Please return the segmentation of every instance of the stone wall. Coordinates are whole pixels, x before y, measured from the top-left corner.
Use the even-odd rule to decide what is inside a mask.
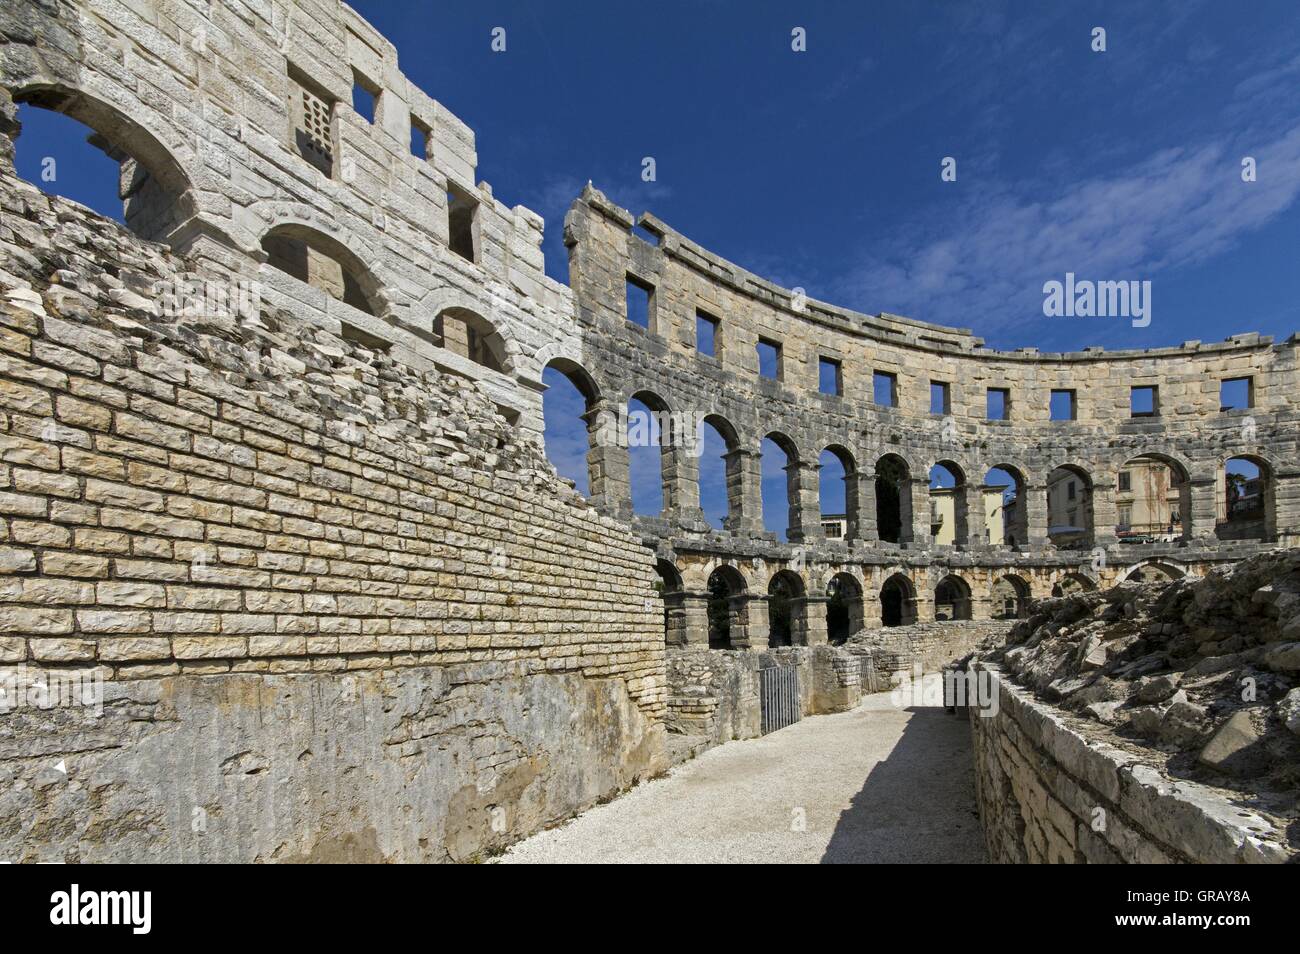
[[[1037,700],[1002,677],[994,667],[980,665],[976,668],[998,681],[996,715],[984,716],[977,707],[970,707],[977,798],[990,859],[1002,863],[1235,863],[1284,862],[1291,857],[1284,825],[1255,809],[1247,799],[1191,781],[1172,778],[1138,754],[1089,737],[1086,723]]]
[[[0,540],[0,662],[26,679],[103,679],[103,709],[15,707],[0,714],[0,855],[7,860],[468,860],[569,815],[663,768],[663,634],[650,551],[558,481],[537,445],[501,417],[487,388],[355,343],[297,312],[266,301],[253,313],[167,313],[167,290],[192,277],[188,262],[69,202],[47,196],[0,168]]]
[[[955,621],[953,622],[921,624],[865,630],[851,637],[844,647],[850,653],[868,655],[874,660],[878,672],[884,677],[899,673],[910,673],[916,664],[926,673],[937,672],[971,652],[983,640],[996,634],[1005,634],[1012,624],[1008,622],[987,621],[983,622]]]

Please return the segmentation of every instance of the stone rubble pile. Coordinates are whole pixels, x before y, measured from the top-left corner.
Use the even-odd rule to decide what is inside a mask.
[[[1103,723],[1121,737],[1169,754],[1168,770],[1226,787],[1285,792],[1300,789],[1300,549],[1268,553],[1206,575],[1168,583],[1124,584],[1107,590],[1044,600],[1035,604],[1031,616],[1013,627],[1002,646],[986,644],[983,656],[1046,701]]]

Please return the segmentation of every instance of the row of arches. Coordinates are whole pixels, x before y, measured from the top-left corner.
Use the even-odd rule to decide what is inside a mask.
[[[876,605],[869,607],[862,581],[850,572],[839,572],[827,580],[823,594],[811,594],[802,575],[790,569],[779,569],[755,592],[739,569],[729,564],[718,564],[708,575],[703,594],[686,594],[681,575],[670,561],[660,559],[658,588],[664,600],[665,629],[668,642],[685,642],[687,597],[705,601],[704,620],[709,648],[775,648],[808,644],[813,620],[810,603],[824,603],[826,636],[831,645],[841,645],[868,626],[897,627],[920,622],[921,594],[913,578],[903,571],[891,573],[873,595]],[[955,571],[938,578],[929,594],[935,623],[958,622],[974,619],[974,596],[970,582]],[[989,619],[1011,620],[1026,617],[1032,592],[1029,580],[1010,570],[993,579],[986,594]],[[1130,568],[1121,579],[1142,582],[1169,581],[1186,575],[1178,565],[1159,561],[1147,561]],[[1097,581],[1083,572],[1067,571],[1052,583],[1051,596],[1065,596],[1097,589]]]
[[[1167,455],[1142,453],[1123,461],[1108,482],[1107,504],[1114,514],[1100,521],[1093,474],[1079,462],[1063,463],[1032,484],[1022,466],[1001,461],[972,476],[954,459],[939,459],[919,475],[901,454],[885,453],[865,472],[847,446],[831,443],[813,461],[804,458],[788,434],[767,432],[753,448],[743,443],[736,428],[722,415],[708,414],[685,425],[698,427],[697,445],[685,456],[663,432],[660,421],[677,419],[667,402],[652,391],[637,390],[626,403],[629,515],[656,516],[678,509],[689,495],[680,486],[686,476],[693,478],[692,504],[697,504],[711,528],[768,531],[783,540],[817,537],[960,546],[1026,546],[1050,543],[1061,549],[1089,549],[1103,536],[1124,542],[1147,543],[1214,535],[1226,539],[1268,539],[1274,531],[1272,469],[1254,454],[1229,457],[1219,464],[1213,485],[1206,481],[1198,493],[1214,494],[1214,506],[1196,502],[1187,466]],[[592,425],[602,398],[592,378],[573,361],[553,361],[543,373],[546,446],[553,464],[585,493],[592,493],[589,475],[601,469]]]

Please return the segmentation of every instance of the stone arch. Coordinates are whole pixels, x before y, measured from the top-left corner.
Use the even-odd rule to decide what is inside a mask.
[[[958,574],[949,573],[939,580],[934,590],[935,621],[963,621],[973,619],[971,586]]]
[[[1147,560],[1134,565],[1126,571],[1123,577],[1123,581],[1144,583],[1159,582],[1167,582],[1181,579],[1187,575],[1185,570],[1170,562],[1159,560]]]
[[[929,522],[932,540],[937,544],[959,546],[971,543],[970,534],[971,521],[968,506],[966,471],[952,459],[941,459],[934,462],[928,469],[930,515]]]
[[[915,586],[910,578],[899,571],[889,576],[882,585],[880,592],[881,615],[882,625],[888,627],[907,625],[917,621],[917,599]]]
[[[708,644],[710,648],[721,649],[737,648],[748,644],[748,588],[743,574],[733,566],[720,563],[708,576],[705,588],[708,594]]]
[[[1277,530],[1276,489],[1275,470],[1271,463],[1259,455],[1247,452],[1226,455],[1220,462],[1216,472],[1216,516],[1215,535],[1221,540],[1251,539],[1269,541],[1274,540]]]
[[[687,635],[684,585],[682,576],[674,563],[662,557],[657,559],[655,567],[658,579],[655,583],[655,588],[662,600],[665,641],[666,645],[686,645]]]
[[[806,629],[806,589],[803,579],[791,569],[782,569],[772,575],[768,585],[768,645],[773,648],[803,643]]]
[[[1023,577],[1013,573],[1007,573],[995,580],[990,591],[990,602],[991,614],[994,619],[1014,619],[1025,618],[1028,614],[1028,605],[1031,598],[1031,589],[1029,584]]]
[[[899,543],[911,542],[913,534],[912,503],[912,471],[906,459],[896,453],[886,453],[877,459],[874,468],[877,531],[882,542]]]
[[[514,371],[507,340],[494,325],[480,314],[467,308],[452,306],[442,310],[433,319],[432,330],[440,346],[479,365],[500,373],[510,374]]]
[[[1067,462],[1054,467],[1047,476],[1045,490],[1047,505],[1049,542],[1061,549],[1087,549],[1093,545],[1094,531],[1093,481],[1089,472],[1077,462]]]
[[[708,413],[703,418],[704,441],[708,440],[707,429],[711,428],[722,442],[724,449],[722,456],[722,474],[725,491],[724,495],[726,507],[721,523],[724,529],[739,528],[744,510],[744,454],[738,432],[732,423],[720,413]],[[698,495],[703,508],[705,478],[710,464],[716,467],[716,462],[706,462],[707,453],[706,447],[702,446],[697,468]]]
[[[1116,514],[1115,532],[1118,539],[1128,542],[1153,542],[1163,540],[1191,539],[1193,513],[1190,472],[1186,464],[1167,453],[1145,451],[1121,461],[1116,472],[1115,506]]]
[[[372,316],[387,316],[389,303],[381,280],[367,263],[344,242],[310,225],[295,221],[282,221],[268,229],[260,239],[261,250],[266,254],[268,265],[328,294],[333,298]]]
[[[826,589],[828,598],[827,609],[827,633],[830,645],[841,645],[864,629],[864,611],[863,586],[852,573],[841,572],[834,575],[828,583]]]
[[[651,516],[657,515],[649,510],[637,511],[635,504],[638,483],[637,471],[646,465],[637,462],[649,460],[652,456],[646,449],[657,447],[658,451],[654,457],[657,461],[660,505],[660,513],[669,513],[676,509],[676,487],[675,460],[672,450],[674,443],[674,425],[672,412],[668,404],[657,392],[647,389],[639,389],[630,394],[626,402],[626,424],[623,432],[629,467],[629,493],[633,503],[632,512]],[[639,403],[642,407],[633,407],[634,402]],[[649,480],[649,474],[640,479]]]
[[[1054,582],[1051,592],[1052,597],[1068,596],[1097,590],[1098,586],[1095,580],[1080,572],[1072,571],[1064,574]]]
[[[795,442],[785,433],[778,431],[769,431],[764,435],[760,444],[760,476],[762,473],[763,443],[770,441],[785,457],[783,468],[785,475],[786,528],[787,538],[800,539],[802,535],[801,464],[801,459]],[[768,515],[764,506],[764,526],[766,526]]]
[[[994,546],[1025,547],[1029,542],[1029,514],[1028,479],[1024,468],[1015,464],[1004,462],[991,465],[985,472],[983,479],[983,497],[986,508],[984,520],[988,541]],[[1006,484],[1004,479],[996,471],[1011,479],[1011,484]]]
[[[123,97],[114,97],[114,104],[90,90],[44,79],[36,79],[10,85],[14,101],[64,114],[88,127],[95,133],[95,144],[123,167],[119,187],[123,201],[123,220],[132,231],[147,239],[172,244],[189,237],[187,226],[199,213],[199,194],[185,164],[194,160],[193,151],[179,140],[169,147],[151,128],[147,120],[123,107]]]
[[[859,539],[860,515],[859,483],[856,458],[845,445],[831,442],[824,447],[819,455],[819,471],[818,484],[820,515],[824,533],[827,538],[848,541]],[[842,491],[843,503],[842,512],[827,507],[828,473],[824,463],[828,455],[837,463],[842,472]]]

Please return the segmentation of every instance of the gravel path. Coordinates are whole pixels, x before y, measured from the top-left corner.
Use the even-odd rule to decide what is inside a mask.
[[[890,704],[888,694],[876,694],[849,713],[812,717],[763,738],[719,746],[603,806],[598,806],[561,827],[535,835],[508,850],[499,863],[679,863],[984,862],[983,840],[975,810],[969,728],[965,719],[938,709],[898,710]]]

